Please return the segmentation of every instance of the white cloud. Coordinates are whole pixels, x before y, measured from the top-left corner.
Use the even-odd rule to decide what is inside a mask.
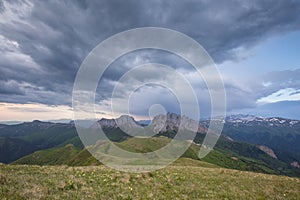
[[[274,103],[282,101],[299,101],[300,99],[300,90],[299,90],[292,88],[284,88],[286,89],[281,89],[273,93],[272,94],[265,97],[263,97],[257,100],[258,105],[259,104]]]

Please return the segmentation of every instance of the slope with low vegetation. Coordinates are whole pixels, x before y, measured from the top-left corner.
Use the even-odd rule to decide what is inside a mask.
[[[147,173],[135,174],[121,172],[102,166],[68,167],[70,166],[48,166],[0,165],[0,197],[3,199],[300,199],[300,179],[283,176],[272,175],[250,172],[239,171],[215,167],[211,165],[202,167],[186,166],[178,166],[180,163],[176,166],[170,166],[161,170]]]
[[[300,170],[269,156],[264,152],[253,146],[241,143],[233,143],[225,139],[221,138],[216,146],[215,150],[211,151],[208,155],[201,160],[207,163],[210,163],[222,167],[241,170],[260,172],[274,174],[279,174],[293,176],[300,176]],[[80,149],[70,144],[63,147],[54,148],[35,152],[12,163],[15,164],[47,165],[59,165],[63,164],[71,166],[76,166],[99,165],[100,163],[91,155],[87,149]],[[121,148],[128,151],[141,153],[152,152],[168,144],[171,140],[165,137],[156,137],[152,138],[132,138],[115,144]],[[198,156],[200,145],[192,144],[188,150],[181,156],[184,158],[188,158],[195,161],[199,160]]]

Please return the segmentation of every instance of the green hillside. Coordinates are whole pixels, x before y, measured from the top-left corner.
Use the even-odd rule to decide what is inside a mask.
[[[287,125],[283,126],[271,126],[268,122],[267,124],[260,122],[262,123],[246,124],[241,123],[237,124],[225,123],[223,130],[223,133],[227,135],[237,141],[247,142],[248,143],[260,145],[265,145],[273,149],[275,153],[279,159],[285,162],[292,163],[290,162],[296,161],[300,162],[300,123],[293,126]]]
[[[3,199],[300,199],[300,179],[283,176],[272,175],[250,172],[239,171],[221,168],[184,166],[170,166],[161,170],[148,173],[131,174],[113,170],[104,166],[94,166],[78,167],[56,166],[0,165],[0,197]]]
[[[34,151],[52,148],[56,146],[63,146],[69,143],[73,143],[75,145],[79,148],[82,148],[83,146],[78,137],[76,130],[74,126],[70,124],[43,122],[35,120],[37,121],[30,122],[14,125],[0,125],[0,162],[7,163],[17,160],[17,159],[34,152]]]
[[[242,170],[260,172],[274,174],[279,174],[293,176],[300,176],[300,170],[292,167],[276,159],[272,158],[254,146],[241,143],[233,143],[227,140],[221,139],[215,149],[208,154],[202,161],[221,167]],[[13,164],[49,165],[59,165],[63,164],[72,166],[76,166],[99,165],[100,163],[85,149],[82,150],[77,148],[72,145],[67,145],[67,146],[38,151],[34,153],[17,160]],[[121,148],[128,151],[144,153],[154,151],[164,146],[170,142],[170,139],[165,137],[155,137],[153,138],[132,138],[115,144]],[[199,161],[198,154],[200,148],[198,145],[192,144],[188,150],[181,157],[190,159],[185,161],[185,165],[191,165],[195,166],[195,161]],[[101,148],[106,148],[109,154],[110,149],[109,146],[104,146],[110,144],[104,144]]]
[[[69,144],[63,147],[59,147],[37,151],[29,155],[23,157],[13,162],[12,164],[19,164],[40,165],[71,165],[78,166],[91,165],[93,164],[88,161],[92,158],[97,163],[99,162],[91,156],[89,152],[85,149],[83,150],[78,148],[71,144]]]
[[[12,125],[0,125],[0,162],[5,163],[9,163],[14,161],[22,157],[30,154],[36,151],[41,150],[57,147],[62,147],[68,144],[72,144],[78,148],[83,148],[83,145],[78,135],[74,124],[53,123],[49,122],[42,122],[36,120],[32,122],[28,122],[20,124]],[[118,128],[110,129],[104,129],[105,133],[108,133],[108,138],[113,141],[116,142],[122,141],[130,137]],[[99,139],[98,137],[95,138]]]
[[[77,148],[71,144],[66,145],[66,146],[37,151],[29,155],[23,157],[13,162],[12,164],[19,164],[42,165],[61,165],[63,164],[73,166],[78,166],[97,165],[100,163],[85,149],[81,149]],[[164,146],[171,141],[169,139],[164,137],[154,138],[132,138],[115,144],[121,148],[129,151],[142,153],[154,151]],[[196,147],[190,147],[185,153],[182,157],[190,158],[190,160],[197,161],[198,159],[196,152]],[[109,147],[104,146],[109,144],[104,144],[103,147],[109,149]]]
[[[43,150],[37,151],[18,160],[13,163],[26,164],[30,164],[35,165],[33,164],[42,165],[59,165],[68,164],[69,160],[74,157],[78,155],[81,150],[75,147],[71,144],[69,144],[64,147],[54,148]]]

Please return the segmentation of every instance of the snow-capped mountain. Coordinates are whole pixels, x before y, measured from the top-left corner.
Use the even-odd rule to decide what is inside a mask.
[[[286,162],[292,163],[300,161],[300,120],[296,120],[279,117],[261,117],[250,115],[232,115],[226,117],[224,126],[223,130],[223,134],[225,134],[236,141],[245,142],[261,146],[265,146],[272,149],[277,157],[282,160]],[[261,150],[267,150],[265,148]]]
[[[250,126],[254,126],[259,124],[263,125],[279,127],[287,127],[300,126],[300,120],[285,119],[285,118],[278,117],[274,117],[268,118],[251,115],[244,115],[238,114],[240,115],[231,115],[226,117],[225,122],[228,123],[237,125],[242,124],[248,125]]]

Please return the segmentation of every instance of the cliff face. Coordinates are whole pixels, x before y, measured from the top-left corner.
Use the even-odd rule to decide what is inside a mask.
[[[259,149],[263,151],[270,156],[276,159],[277,159],[277,157],[273,150],[270,148],[266,146],[262,145],[257,147],[259,148]]]
[[[169,130],[176,130],[180,129],[180,130],[184,129],[195,132],[205,133],[207,131],[206,130],[205,126],[198,124],[200,123],[196,121],[185,116],[181,116],[174,113],[167,113],[167,115],[159,115],[155,117],[154,118],[151,124],[153,127],[153,131],[157,133],[161,132],[165,132]]]
[[[119,128],[124,132],[132,136],[144,135],[143,127],[142,127],[135,121],[133,117],[127,115],[123,115],[118,118],[114,119],[109,119],[103,118],[95,123],[91,128],[93,129],[102,128]]]
[[[139,126],[137,122],[135,121],[133,117],[127,115],[123,115],[118,118],[114,119],[109,119],[103,118],[98,121],[96,121],[98,122],[91,127],[97,128],[94,126],[101,126],[103,128],[114,128],[126,126],[131,127],[137,127]]]

